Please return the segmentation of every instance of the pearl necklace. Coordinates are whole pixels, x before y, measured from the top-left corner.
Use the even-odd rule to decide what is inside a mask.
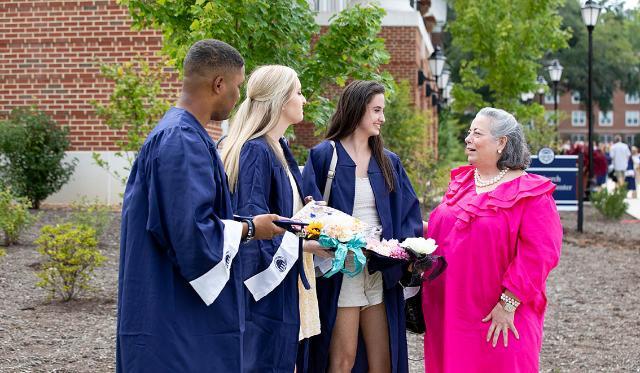
[[[483,181],[480,177],[479,173],[477,169],[475,169],[474,172],[474,178],[476,186],[476,187],[480,187],[480,188],[489,186],[494,184],[501,180],[505,176],[508,171],[508,169],[506,169],[500,170],[499,174],[487,181]]]

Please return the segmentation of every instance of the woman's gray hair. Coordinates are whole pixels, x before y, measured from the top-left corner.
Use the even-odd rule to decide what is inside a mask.
[[[498,169],[518,169],[525,170],[530,164],[530,153],[527,145],[522,127],[517,121],[513,115],[503,110],[489,107],[485,107],[478,112],[476,117],[481,116],[487,117],[491,120],[490,127],[490,132],[495,139],[504,136],[508,139],[497,163]]]

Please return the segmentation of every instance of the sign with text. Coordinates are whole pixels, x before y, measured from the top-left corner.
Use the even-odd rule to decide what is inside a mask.
[[[542,151],[537,155],[531,155],[531,166],[526,170],[528,173],[537,174],[548,178],[557,186],[553,195],[559,211],[578,211],[578,180],[580,179],[578,171],[578,155],[554,155]]]

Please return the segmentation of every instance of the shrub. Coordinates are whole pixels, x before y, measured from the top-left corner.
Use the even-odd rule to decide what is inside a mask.
[[[50,195],[56,192],[67,182],[74,171],[77,159],[67,162],[62,161],[69,144],[67,128],[58,127],[54,121],[43,112],[31,107],[14,109],[11,113],[8,121],[0,122],[0,153],[4,158],[4,162],[0,162],[0,173],[7,183],[17,195],[28,198],[33,208],[39,208],[40,202]]]
[[[77,226],[68,223],[54,226],[47,225],[42,228],[40,237],[34,242],[38,245],[37,251],[47,258],[42,265],[42,270],[36,274],[41,280],[36,285],[50,291],[50,299],[57,295],[64,301],[69,301],[83,291],[89,290],[89,282],[94,270],[104,262],[105,258],[97,248],[97,242],[94,229],[83,225]]]
[[[103,234],[110,224],[112,220],[112,212],[110,206],[99,202],[97,199],[90,201],[84,197],[79,200],[71,204],[72,212],[70,221],[73,225],[78,226],[82,225],[90,227],[95,230],[96,238],[99,241]]]
[[[625,200],[627,193],[627,187],[617,187],[611,194],[605,187],[596,192],[591,193],[590,198],[593,204],[596,208],[601,213],[608,219],[618,219],[622,217],[626,211],[628,206]]]
[[[7,246],[16,243],[21,232],[35,221],[36,217],[31,215],[28,210],[30,203],[26,198],[21,197],[17,197],[7,188],[0,188],[0,229],[4,234],[4,245]]]

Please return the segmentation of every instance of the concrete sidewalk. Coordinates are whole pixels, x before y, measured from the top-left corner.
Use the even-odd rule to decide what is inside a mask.
[[[630,199],[628,198],[625,200],[628,204],[627,213],[632,216],[636,219],[640,219],[640,199],[636,198],[634,199]]]

